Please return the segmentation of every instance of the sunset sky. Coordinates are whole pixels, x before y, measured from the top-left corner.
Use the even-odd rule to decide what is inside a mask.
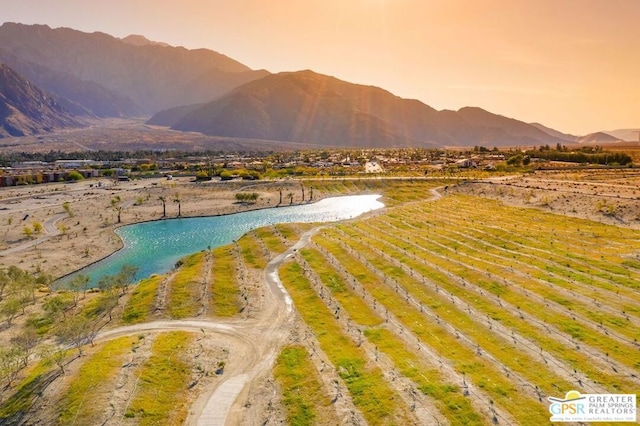
[[[119,37],[135,33],[151,39],[192,48],[209,48],[225,54],[255,69],[263,68],[273,72],[309,69],[353,82],[380,86],[399,96],[418,99],[437,109],[455,109],[470,105],[529,122],[537,121],[561,131],[582,134],[600,130],[640,127],[640,0],[180,0],[0,0],[0,20],[5,21],[46,24],[52,27],[64,26],[88,32],[101,31]]]

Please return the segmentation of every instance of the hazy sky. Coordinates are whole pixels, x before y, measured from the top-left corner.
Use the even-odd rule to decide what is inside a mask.
[[[151,39],[192,48],[209,48],[225,54],[255,69],[263,68],[273,72],[309,69],[353,82],[380,86],[399,96],[419,99],[437,109],[455,109],[470,105],[526,121],[537,121],[562,131],[584,134],[594,131],[640,126],[640,0],[0,0],[0,21],[47,24],[52,27],[65,26],[88,32],[101,31],[121,38],[135,32]]]

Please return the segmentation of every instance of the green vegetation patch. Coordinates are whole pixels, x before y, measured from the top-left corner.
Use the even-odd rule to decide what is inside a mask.
[[[28,410],[34,402],[35,398],[39,396],[46,386],[49,379],[54,377],[61,372],[56,366],[55,370],[53,364],[50,360],[42,360],[28,371],[25,376],[16,387],[14,392],[8,397],[3,391],[3,399],[0,405],[0,424],[12,424],[12,419]]]
[[[249,233],[242,236],[237,242],[240,249],[240,252],[246,265],[258,269],[263,269],[267,263],[262,254],[262,250],[260,245],[253,233]]]
[[[123,363],[125,355],[131,351],[133,345],[137,344],[138,339],[134,337],[122,337],[105,343],[100,349],[86,360],[70,383],[61,400],[60,411],[57,422],[60,425],[79,425],[100,424],[102,412],[98,408],[102,405],[95,402],[103,400],[113,391],[115,378]]]
[[[187,415],[188,384],[190,379],[190,366],[181,359],[193,337],[190,333],[177,331],[159,334],[153,343],[151,355],[138,371],[138,385],[132,401],[124,417],[135,418],[138,425],[144,426],[151,425],[183,424]]]
[[[131,295],[124,308],[123,313],[123,321],[128,324],[132,324],[144,322],[148,319],[148,316],[152,311],[157,290],[160,283],[165,277],[156,275],[139,282],[134,288]]]
[[[172,318],[177,319],[188,317],[195,316],[199,308],[198,299],[200,292],[200,285],[202,277],[206,252],[199,252],[186,257],[181,260],[182,264],[171,283],[168,300],[169,300],[168,309]]]
[[[287,412],[287,425],[310,425],[315,424],[319,418],[326,424],[338,424],[339,422],[328,395],[322,384],[319,376],[310,359],[307,350],[301,346],[286,346],[281,352],[274,367],[274,376],[282,391],[282,402]]]
[[[382,323],[382,319],[358,296],[352,293],[348,288],[342,277],[332,268],[328,265],[327,260],[323,255],[316,250],[310,249],[302,249],[300,253],[319,277],[324,284],[331,292],[333,297],[337,299],[343,307],[345,307],[350,314],[351,319],[357,323],[364,326],[374,326]]]
[[[214,258],[212,269],[212,276],[211,293],[214,315],[222,317],[229,317],[237,314],[240,310],[239,296],[240,292],[238,286],[236,274],[236,261],[233,246],[228,245],[214,249],[212,253]]]
[[[263,227],[255,230],[256,237],[262,240],[269,250],[275,253],[281,253],[285,251],[286,247],[282,241],[279,236],[274,233],[272,227]]]

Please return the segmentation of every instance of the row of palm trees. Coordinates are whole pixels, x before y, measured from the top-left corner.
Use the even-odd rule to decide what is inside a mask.
[[[289,192],[286,196],[289,200],[289,204],[291,205],[293,204],[293,200],[294,194],[293,192]],[[301,202],[305,202],[305,190],[304,185],[301,185],[301,193],[302,197]],[[279,190],[279,201],[278,205],[282,205],[282,197],[283,195],[281,187]],[[313,187],[310,187],[310,196],[309,201],[313,201]]]
[[[173,202],[178,204],[178,217],[182,216],[181,215],[181,201],[180,194],[176,193],[173,198]],[[163,209],[163,213],[162,217],[166,217],[166,206],[167,198],[164,196],[159,196],[158,198],[162,203]]]
[[[115,196],[111,201],[111,206],[113,210],[117,212],[117,223],[121,223],[121,215],[123,208],[122,201],[120,196]],[[178,217],[181,217],[181,199],[180,194],[176,193],[173,196],[172,201],[178,205]],[[166,217],[166,204],[168,200],[166,196],[159,196],[158,198],[162,203],[163,211],[162,218]],[[289,204],[292,205],[293,201],[294,193],[290,192],[285,195],[289,200]],[[305,190],[304,185],[301,185],[302,202],[306,201],[305,200]],[[279,192],[279,201],[278,205],[281,205],[283,196],[282,190],[280,187]],[[309,201],[313,201],[313,187],[310,187],[310,194]]]

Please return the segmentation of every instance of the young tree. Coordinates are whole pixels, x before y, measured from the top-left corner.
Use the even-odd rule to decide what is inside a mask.
[[[29,359],[40,341],[40,337],[38,335],[36,331],[33,327],[25,327],[19,334],[10,339],[13,346],[17,349],[20,355],[21,361],[23,367],[27,367]]]
[[[7,346],[5,347],[0,347],[0,379],[4,385],[5,389],[11,386],[11,385],[18,377],[19,373],[22,368],[22,359],[18,348],[11,346]]]
[[[174,197],[173,201],[178,204],[178,217],[182,216],[181,215],[181,199],[179,194],[177,192],[174,196]]]
[[[95,324],[90,319],[83,315],[76,315],[63,322],[56,332],[56,336],[62,344],[70,345],[76,348],[79,356],[83,356],[84,350],[83,352],[84,345],[92,342],[96,332],[94,328]]]
[[[64,295],[56,295],[45,298],[42,304],[42,308],[47,315],[54,321],[62,314],[63,318],[66,318],[66,311],[71,308],[74,304],[74,300],[63,296]]]
[[[11,279],[5,270],[0,270],[0,301],[2,301],[4,297],[5,290],[10,287]]]
[[[23,304],[19,298],[14,296],[10,296],[12,297],[7,298],[0,307],[0,314],[4,317],[7,322],[7,325],[10,327],[14,318],[20,313],[23,307]]]
[[[84,298],[89,287],[90,281],[89,277],[86,275],[75,275],[68,285],[69,289],[73,292],[73,307],[77,306],[77,301],[79,300],[79,296],[82,291],[83,298]]]
[[[56,345],[49,344],[40,347],[39,352],[41,358],[52,361],[60,368],[60,371],[63,375],[65,372],[65,367],[67,363],[67,351],[63,348]]]
[[[287,197],[288,197],[290,201],[290,205],[292,205],[293,201],[294,194],[293,192],[289,192],[287,195]]]
[[[40,234],[41,234],[44,229],[44,228],[41,222],[34,222],[32,225],[34,233],[39,235]]]
[[[121,223],[121,213],[123,209],[122,204],[121,198],[118,195],[111,199],[111,208],[115,211],[117,212],[117,223]]]
[[[159,196],[158,198],[162,203],[163,210],[163,214],[162,216],[163,218],[166,217],[166,197],[162,196]]]
[[[23,233],[27,238],[31,238],[33,234],[33,230],[28,226],[24,226],[23,229]]]
[[[68,202],[64,202],[62,206],[65,211],[68,215],[68,217],[73,217],[74,215],[72,211],[71,210],[70,203]]]
[[[130,285],[135,282],[136,275],[139,269],[139,268],[133,265],[129,264],[124,264],[115,278],[117,286],[122,288],[122,294],[124,294]]]

